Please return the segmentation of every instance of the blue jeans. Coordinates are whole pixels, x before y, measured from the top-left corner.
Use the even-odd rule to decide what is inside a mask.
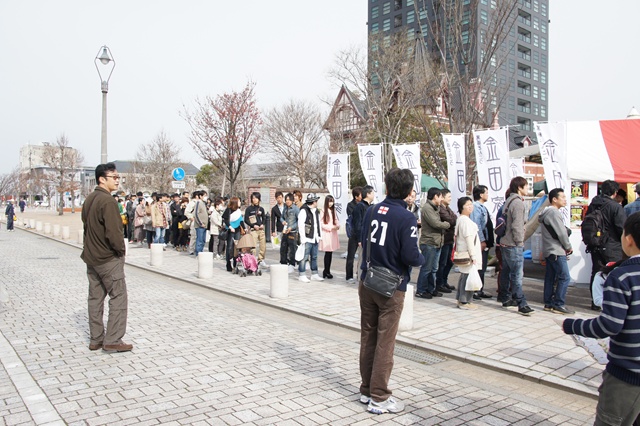
[[[418,279],[416,293],[435,293],[436,289],[435,282],[440,256],[441,248],[437,248],[426,244],[421,244],[420,249],[426,261],[420,269]]]
[[[565,305],[565,298],[568,288],[570,280],[570,275],[566,256],[560,256],[552,254],[546,258],[546,269],[544,285],[544,302],[545,306],[557,307],[561,307]]]
[[[207,229],[205,228],[198,228],[200,227],[196,228],[196,241],[195,252],[196,256],[201,252],[203,251],[205,243],[206,237],[206,233]]]
[[[157,243],[164,244],[164,235],[165,229],[161,227],[155,227],[154,230],[155,230],[155,234],[153,239],[153,243]]]
[[[443,287],[444,285],[448,285],[448,278],[450,271],[453,267],[453,263],[451,260],[451,256],[453,245],[451,244],[446,244],[442,246],[440,255],[439,260],[438,269],[436,275],[436,287]]]
[[[501,247],[502,257],[502,268],[500,279],[500,283],[499,300],[507,300],[512,299],[516,301],[519,307],[527,306],[527,302],[522,289],[523,273],[524,260],[523,255],[523,247]],[[509,288],[511,285],[511,294],[509,294]]]
[[[305,243],[305,252],[303,260],[299,262],[299,273],[302,274],[306,272],[306,262],[310,259],[310,265],[312,274],[318,274],[318,267],[317,263],[318,251],[319,243]]]

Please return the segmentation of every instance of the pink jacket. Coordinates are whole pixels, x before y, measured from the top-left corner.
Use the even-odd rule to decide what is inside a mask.
[[[333,229],[335,225],[339,225],[337,218],[334,217],[331,210],[329,210],[329,224],[324,223],[323,216],[324,218],[324,211],[320,215],[320,219],[322,231],[322,238],[319,244],[319,250],[327,252],[332,252],[338,250],[340,247],[337,229]]]

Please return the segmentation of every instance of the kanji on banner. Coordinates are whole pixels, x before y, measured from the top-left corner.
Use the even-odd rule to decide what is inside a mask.
[[[362,171],[368,185],[373,187],[376,195],[375,196],[374,202],[377,203],[384,198],[383,187],[383,173],[382,152],[380,144],[368,145],[359,144],[358,147],[359,158]]]
[[[465,135],[461,134],[442,134],[443,141],[445,149],[447,161],[448,183],[448,188],[451,192],[452,198],[451,206],[457,206],[457,200],[466,195],[466,166],[465,143]]]
[[[421,184],[422,172],[420,164],[420,153],[419,144],[405,144],[401,145],[393,145],[393,152],[398,168],[411,170],[414,175],[414,189],[416,192],[416,200],[420,200],[421,190]]]
[[[524,159],[523,157],[519,157],[517,158],[510,158],[509,173],[510,177],[513,178],[519,176],[524,176]]]
[[[351,199],[351,195],[349,191],[349,153],[329,153],[327,159],[327,184],[329,193],[334,197],[336,214],[341,225],[345,223],[347,218],[346,209],[347,204]]]
[[[562,188],[569,199],[571,192],[571,180],[568,173],[567,156],[566,123],[562,122],[554,123],[539,123],[535,122],[534,128],[538,139],[541,157],[543,165],[546,182],[549,190],[556,188]],[[561,209],[566,226],[570,225],[570,207],[569,205]]]
[[[482,130],[473,132],[476,159],[478,179],[479,184],[487,186],[489,191],[489,198],[485,205],[494,222],[498,210],[505,200],[505,192],[508,188],[511,180],[509,169],[510,168],[508,142],[507,129]]]

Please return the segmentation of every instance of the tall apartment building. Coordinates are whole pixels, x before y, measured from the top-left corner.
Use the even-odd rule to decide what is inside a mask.
[[[496,108],[499,112],[499,125],[518,125],[522,134],[535,138],[532,126],[533,121],[546,121],[548,116],[548,96],[549,0],[512,0],[517,2],[511,21],[509,33],[505,37],[500,50],[503,54],[493,78],[501,83],[502,91]],[[428,52],[433,52],[434,37],[445,40],[447,36],[431,34],[431,28],[445,28],[442,22],[437,25],[428,25],[439,18],[435,12],[440,4],[453,2],[465,8],[462,38],[473,32],[474,37],[469,37],[476,45],[476,61],[483,60],[487,32],[490,27],[493,14],[500,2],[510,0],[367,0],[369,5],[368,10],[368,28],[370,34],[382,34],[383,37],[401,31],[409,31],[408,37],[418,34],[424,37]],[[472,72],[480,67],[476,64],[467,68]],[[493,117],[486,117],[486,125],[490,125]]]

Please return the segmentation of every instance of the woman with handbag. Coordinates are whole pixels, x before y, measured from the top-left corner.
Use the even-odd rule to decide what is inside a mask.
[[[324,259],[324,269],[322,274],[323,278],[333,279],[333,276],[330,271],[332,260],[332,253],[340,248],[338,236],[339,224],[337,216],[335,213],[335,200],[333,196],[329,195],[325,196],[324,209],[322,214],[321,221],[322,237],[319,243],[319,249],[325,252]]]
[[[460,216],[457,220],[455,231],[454,260],[454,264],[458,265],[460,273],[456,296],[458,308],[467,310],[472,309],[477,309],[477,305],[471,303],[475,289],[472,289],[469,280],[470,275],[473,274],[472,280],[477,277],[477,281],[481,281],[477,271],[482,268],[482,255],[480,242],[478,236],[478,227],[470,217],[474,207],[470,197],[461,197],[458,201],[458,209]]]
[[[236,260],[234,250],[236,244],[245,232],[243,225],[244,219],[240,207],[240,199],[237,197],[233,197],[229,200],[229,204],[222,214],[223,228],[220,233],[227,232],[226,239],[226,268],[228,272],[232,272],[236,265]]]

